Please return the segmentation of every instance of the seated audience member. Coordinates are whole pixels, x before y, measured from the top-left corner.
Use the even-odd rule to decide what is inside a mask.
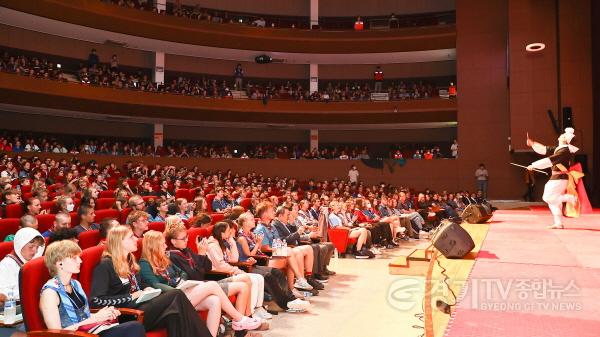
[[[4,302],[7,295],[11,292],[16,299],[19,300],[19,270],[23,265],[34,258],[41,256],[44,251],[45,241],[39,232],[32,228],[21,228],[15,235],[13,243],[14,247],[13,251],[5,256],[0,263],[0,289],[0,302]]]
[[[128,206],[128,195],[129,195],[126,189],[117,189],[115,192],[115,202],[112,206],[111,208],[116,210],[121,211]]]
[[[200,196],[194,198],[194,203],[195,205],[194,210],[194,214],[197,215],[201,213],[207,213],[208,211],[208,205],[206,199]]]
[[[99,191],[96,188],[90,187],[86,189],[83,192],[81,199],[81,205],[86,205],[90,206],[95,205],[96,200],[97,200],[99,195]]]
[[[78,214],[80,222],[76,227],[74,227],[78,234],[90,230],[98,230],[99,228],[98,224],[94,223],[95,215],[94,209],[90,206],[86,205],[80,205],[78,210]]]
[[[315,220],[311,215],[309,210],[310,208],[310,203],[308,200],[304,199],[299,202],[298,218],[302,223],[304,225],[318,225],[318,220]]]
[[[205,273],[212,271],[212,264],[210,260],[206,255],[208,245],[206,240],[196,242],[198,254],[194,253],[191,249],[187,247],[188,241],[187,230],[182,220],[175,216],[169,216],[165,223],[165,237],[167,242],[169,255],[171,262],[185,272],[191,280],[203,281],[205,278]],[[238,276],[236,281],[233,277],[228,277],[217,282],[227,296],[236,295],[236,301],[235,306],[237,311],[244,314],[249,314],[250,292],[250,279],[246,277],[243,278]]]
[[[358,31],[362,31],[364,28],[364,23],[360,16],[358,16],[354,24],[354,30]]]
[[[187,274],[175,265],[171,263],[166,251],[166,245],[164,235],[156,231],[149,231],[144,234],[143,242],[142,257],[139,262],[140,266],[140,272],[143,284],[156,288],[167,290],[174,289],[188,278]],[[207,325],[213,336],[217,336],[221,315],[221,310],[233,318],[234,322],[249,319],[238,312],[231,303],[227,296],[216,282],[212,281],[207,281],[186,289],[185,288],[184,292],[196,310],[208,310]],[[260,325],[260,321],[256,319],[255,328]],[[234,327],[241,327],[234,324]]]
[[[120,225],[119,221],[114,218],[106,218],[101,221],[99,231],[100,240],[99,245],[105,245],[107,236],[109,231],[113,228],[120,226]]]
[[[275,268],[255,265],[253,268],[253,272],[263,275],[266,289],[273,297],[278,306],[285,310],[289,310],[295,312],[300,312],[304,311],[309,307],[310,303],[296,298],[293,292],[288,285],[285,275],[279,269]],[[240,228],[238,233],[237,244],[239,252],[239,261],[244,262],[257,263],[253,256],[258,256],[267,257],[260,250],[260,243],[263,237],[259,235],[255,235],[252,231],[255,227],[255,221],[254,217],[251,213],[247,212],[238,217],[237,222]]]
[[[406,240],[412,237],[418,239],[418,229],[415,234],[415,232],[411,225],[410,221],[403,220],[400,218],[408,218],[407,216],[395,215],[389,205],[389,199],[383,195],[380,199],[380,203],[377,208],[381,217],[380,221],[389,223],[394,226],[393,233],[395,238],[402,233],[400,227],[405,228],[405,235],[401,237]]]
[[[194,227],[205,228],[209,227],[212,221],[211,217],[206,213],[200,213],[191,219],[191,227]]]
[[[137,240],[132,231],[127,226],[118,226],[108,232],[106,247],[101,262],[94,268],[90,298],[90,307],[99,308],[107,306],[115,306],[138,309],[144,311],[143,323],[145,330],[153,330],[160,327],[166,327],[168,336],[181,337],[208,337],[212,336],[205,324],[198,316],[194,308],[186,297],[184,293],[178,290],[172,290],[164,292],[156,297],[140,304],[135,301],[148,290],[153,288],[141,289],[140,285],[141,281],[139,273],[140,268],[133,254],[137,249]]]
[[[224,217],[225,219],[234,220],[238,218],[239,216],[245,212],[245,209],[241,206],[233,206],[233,207],[229,209],[224,212]]]
[[[145,204],[146,204],[142,196],[136,194],[129,198],[128,202],[128,206],[133,210],[145,211]]]
[[[312,248],[305,246],[307,248],[299,247],[295,247],[289,250],[289,254],[287,261],[289,268],[287,274],[290,288],[312,291],[314,287],[306,280],[312,276],[313,264],[314,257]],[[264,237],[260,243],[261,249],[266,251],[271,250],[274,240],[281,240],[277,229],[271,224],[275,217],[274,207],[272,203],[266,201],[258,204],[256,208],[256,216],[261,219],[254,232],[258,236]],[[299,292],[293,292],[296,297],[302,297]],[[314,293],[318,294],[316,288]],[[311,280],[312,284],[316,282]],[[294,283],[294,276],[296,280]]]
[[[370,249],[368,241],[370,232],[365,228],[357,227],[352,228],[348,226],[345,216],[341,212],[341,204],[335,200],[329,203],[330,212],[328,218],[329,226],[331,229],[340,228],[340,229],[344,228],[349,230],[348,238],[357,238],[355,258],[359,259],[374,258],[374,253]]]
[[[192,204],[188,203],[186,199],[184,198],[178,198],[175,203],[176,207],[176,215],[182,219],[183,220],[189,220],[192,216],[192,211],[189,206],[193,206]]]
[[[208,240],[208,248],[207,255],[212,263],[212,270],[226,273],[233,275],[234,279],[238,279],[236,275],[243,275],[249,277],[251,281],[251,290],[250,311],[253,317],[261,319],[268,319],[273,318],[271,314],[267,313],[263,307],[264,293],[264,279],[262,275],[253,273],[247,273],[237,267],[230,264],[230,262],[238,262],[239,256],[235,240],[231,233],[236,231],[228,222],[218,222],[213,229],[212,234]]]
[[[75,209],[75,204],[72,198],[67,196],[62,196],[57,199],[56,203],[58,210],[59,213],[64,213],[69,214],[69,213],[74,211]]]
[[[355,212],[356,218],[356,223],[367,228],[371,233],[373,242],[382,245],[387,244],[387,248],[394,248],[399,246],[394,242],[392,231],[390,224],[379,221],[379,217],[377,216],[370,210],[371,206],[370,202],[366,199],[358,198],[355,202],[356,208]]]
[[[11,204],[22,203],[21,195],[20,191],[14,188],[11,187],[6,189],[2,192],[2,202],[0,205],[1,210],[2,214],[5,214],[6,208],[6,206]]]
[[[141,196],[156,196],[156,194],[153,189],[151,183],[148,181],[147,181],[142,184],[142,186],[138,189],[140,197]]]
[[[224,191],[221,187],[221,189],[218,189],[216,194],[212,202],[212,208],[213,212],[217,212],[222,213],[227,209],[232,207],[231,206],[227,201],[224,196]]]
[[[288,220],[284,224],[290,233],[298,232],[300,227],[304,227],[304,232],[300,236],[298,243],[303,242],[310,242],[314,252],[315,260],[314,258],[313,274],[314,278],[320,281],[328,280],[329,275],[335,275],[335,272],[331,271],[327,268],[335,249],[334,245],[330,242],[322,242],[321,238],[323,231],[327,229],[326,224],[325,213],[320,215],[321,219],[319,219],[320,222],[324,222],[321,227],[318,223],[314,225],[303,225],[299,218],[299,205],[293,202],[288,214]]]
[[[41,203],[40,199],[35,197],[30,197],[32,198],[27,199],[25,203],[24,214],[29,215],[36,216],[42,214],[46,214],[49,212],[46,210],[42,210],[41,207]]]
[[[36,198],[40,200],[40,202],[44,202],[48,201],[48,191],[47,189],[42,187],[37,187],[39,188],[36,188],[31,191],[32,195],[32,197]]]
[[[31,215],[25,215],[20,218],[20,228],[31,228],[37,230],[38,228],[38,223],[37,218]],[[9,234],[4,238],[4,242],[9,242],[14,240],[15,234]]]
[[[61,228],[52,233],[52,234],[49,238],[48,244],[59,241],[65,240],[69,240],[74,242],[77,243],[79,242],[78,235],[77,231],[73,228]]]
[[[400,214],[408,217],[413,225],[413,228],[418,232],[422,230],[425,223],[424,219],[414,208],[413,202],[410,199],[405,192],[400,192],[399,196],[399,200],[396,208],[399,210]]]
[[[107,306],[92,314],[90,312],[87,297],[78,281],[72,278],[73,274],[79,273],[81,264],[81,250],[77,244],[69,241],[61,241],[49,244],[45,256],[45,263],[52,277],[43,287],[39,306],[47,329],[60,329],[85,332],[92,332],[96,328],[102,325],[114,325],[109,328],[97,334],[102,337],[141,337],[145,336],[144,326],[135,320],[119,324],[117,320],[121,313],[115,307]]]
[[[169,206],[169,202],[166,200],[159,200],[157,203],[156,211],[157,211],[155,216],[150,219],[151,222],[164,222],[165,220],[168,216]]]
[[[144,233],[148,230],[148,223],[149,223],[148,219],[149,215],[145,211],[133,210],[127,217],[126,224],[130,227],[136,238],[142,238]]]
[[[58,213],[55,215],[55,219],[52,227],[43,233],[42,234],[43,238],[48,238],[52,236],[52,234],[59,230],[59,229],[66,228],[70,228],[71,222],[71,217],[66,213]]]
[[[157,196],[169,202],[173,201],[175,198],[175,194],[173,191],[169,191],[169,185],[167,181],[163,180],[160,186],[160,190],[156,193]]]

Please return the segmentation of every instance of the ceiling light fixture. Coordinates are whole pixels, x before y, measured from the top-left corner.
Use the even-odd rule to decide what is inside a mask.
[[[543,43],[529,43],[525,48],[526,51],[529,52],[537,52],[541,51],[545,49],[545,44]]]

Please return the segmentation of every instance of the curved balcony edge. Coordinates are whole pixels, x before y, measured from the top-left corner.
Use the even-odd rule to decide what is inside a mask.
[[[185,18],[160,15],[103,3],[98,0],[48,0],[22,1],[0,0],[0,6],[26,13],[59,21],[128,35],[193,45],[243,50],[266,50],[278,52],[327,54],[383,53],[450,49],[456,47],[456,28],[453,24],[436,26],[408,28],[378,31],[330,31],[287,29],[267,29],[234,24],[217,24],[190,20]]]

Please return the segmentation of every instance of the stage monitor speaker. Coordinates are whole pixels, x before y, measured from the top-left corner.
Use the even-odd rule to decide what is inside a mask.
[[[433,240],[434,247],[440,251],[446,258],[462,258],[470,252],[475,246],[474,242],[468,232],[458,224],[448,220],[444,220],[440,225],[440,227]]]
[[[462,219],[469,223],[484,223],[488,221],[493,215],[492,211],[487,206],[475,204],[469,204],[462,213],[461,216]]]
[[[570,107],[563,107],[562,112],[562,122],[563,126],[562,129],[563,130],[568,127],[573,127],[573,121],[572,108]]]

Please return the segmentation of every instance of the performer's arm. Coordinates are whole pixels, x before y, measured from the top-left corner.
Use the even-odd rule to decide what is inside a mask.
[[[544,145],[533,140],[529,138],[528,133],[527,135],[527,146],[529,146],[537,153],[541,155],[546,155],[547,151],[547,147]]]
[[[545,169],[550,167],[553,165],[551,159],[548,157],[547,157],[534,162],[528,166],[528,169]]]

